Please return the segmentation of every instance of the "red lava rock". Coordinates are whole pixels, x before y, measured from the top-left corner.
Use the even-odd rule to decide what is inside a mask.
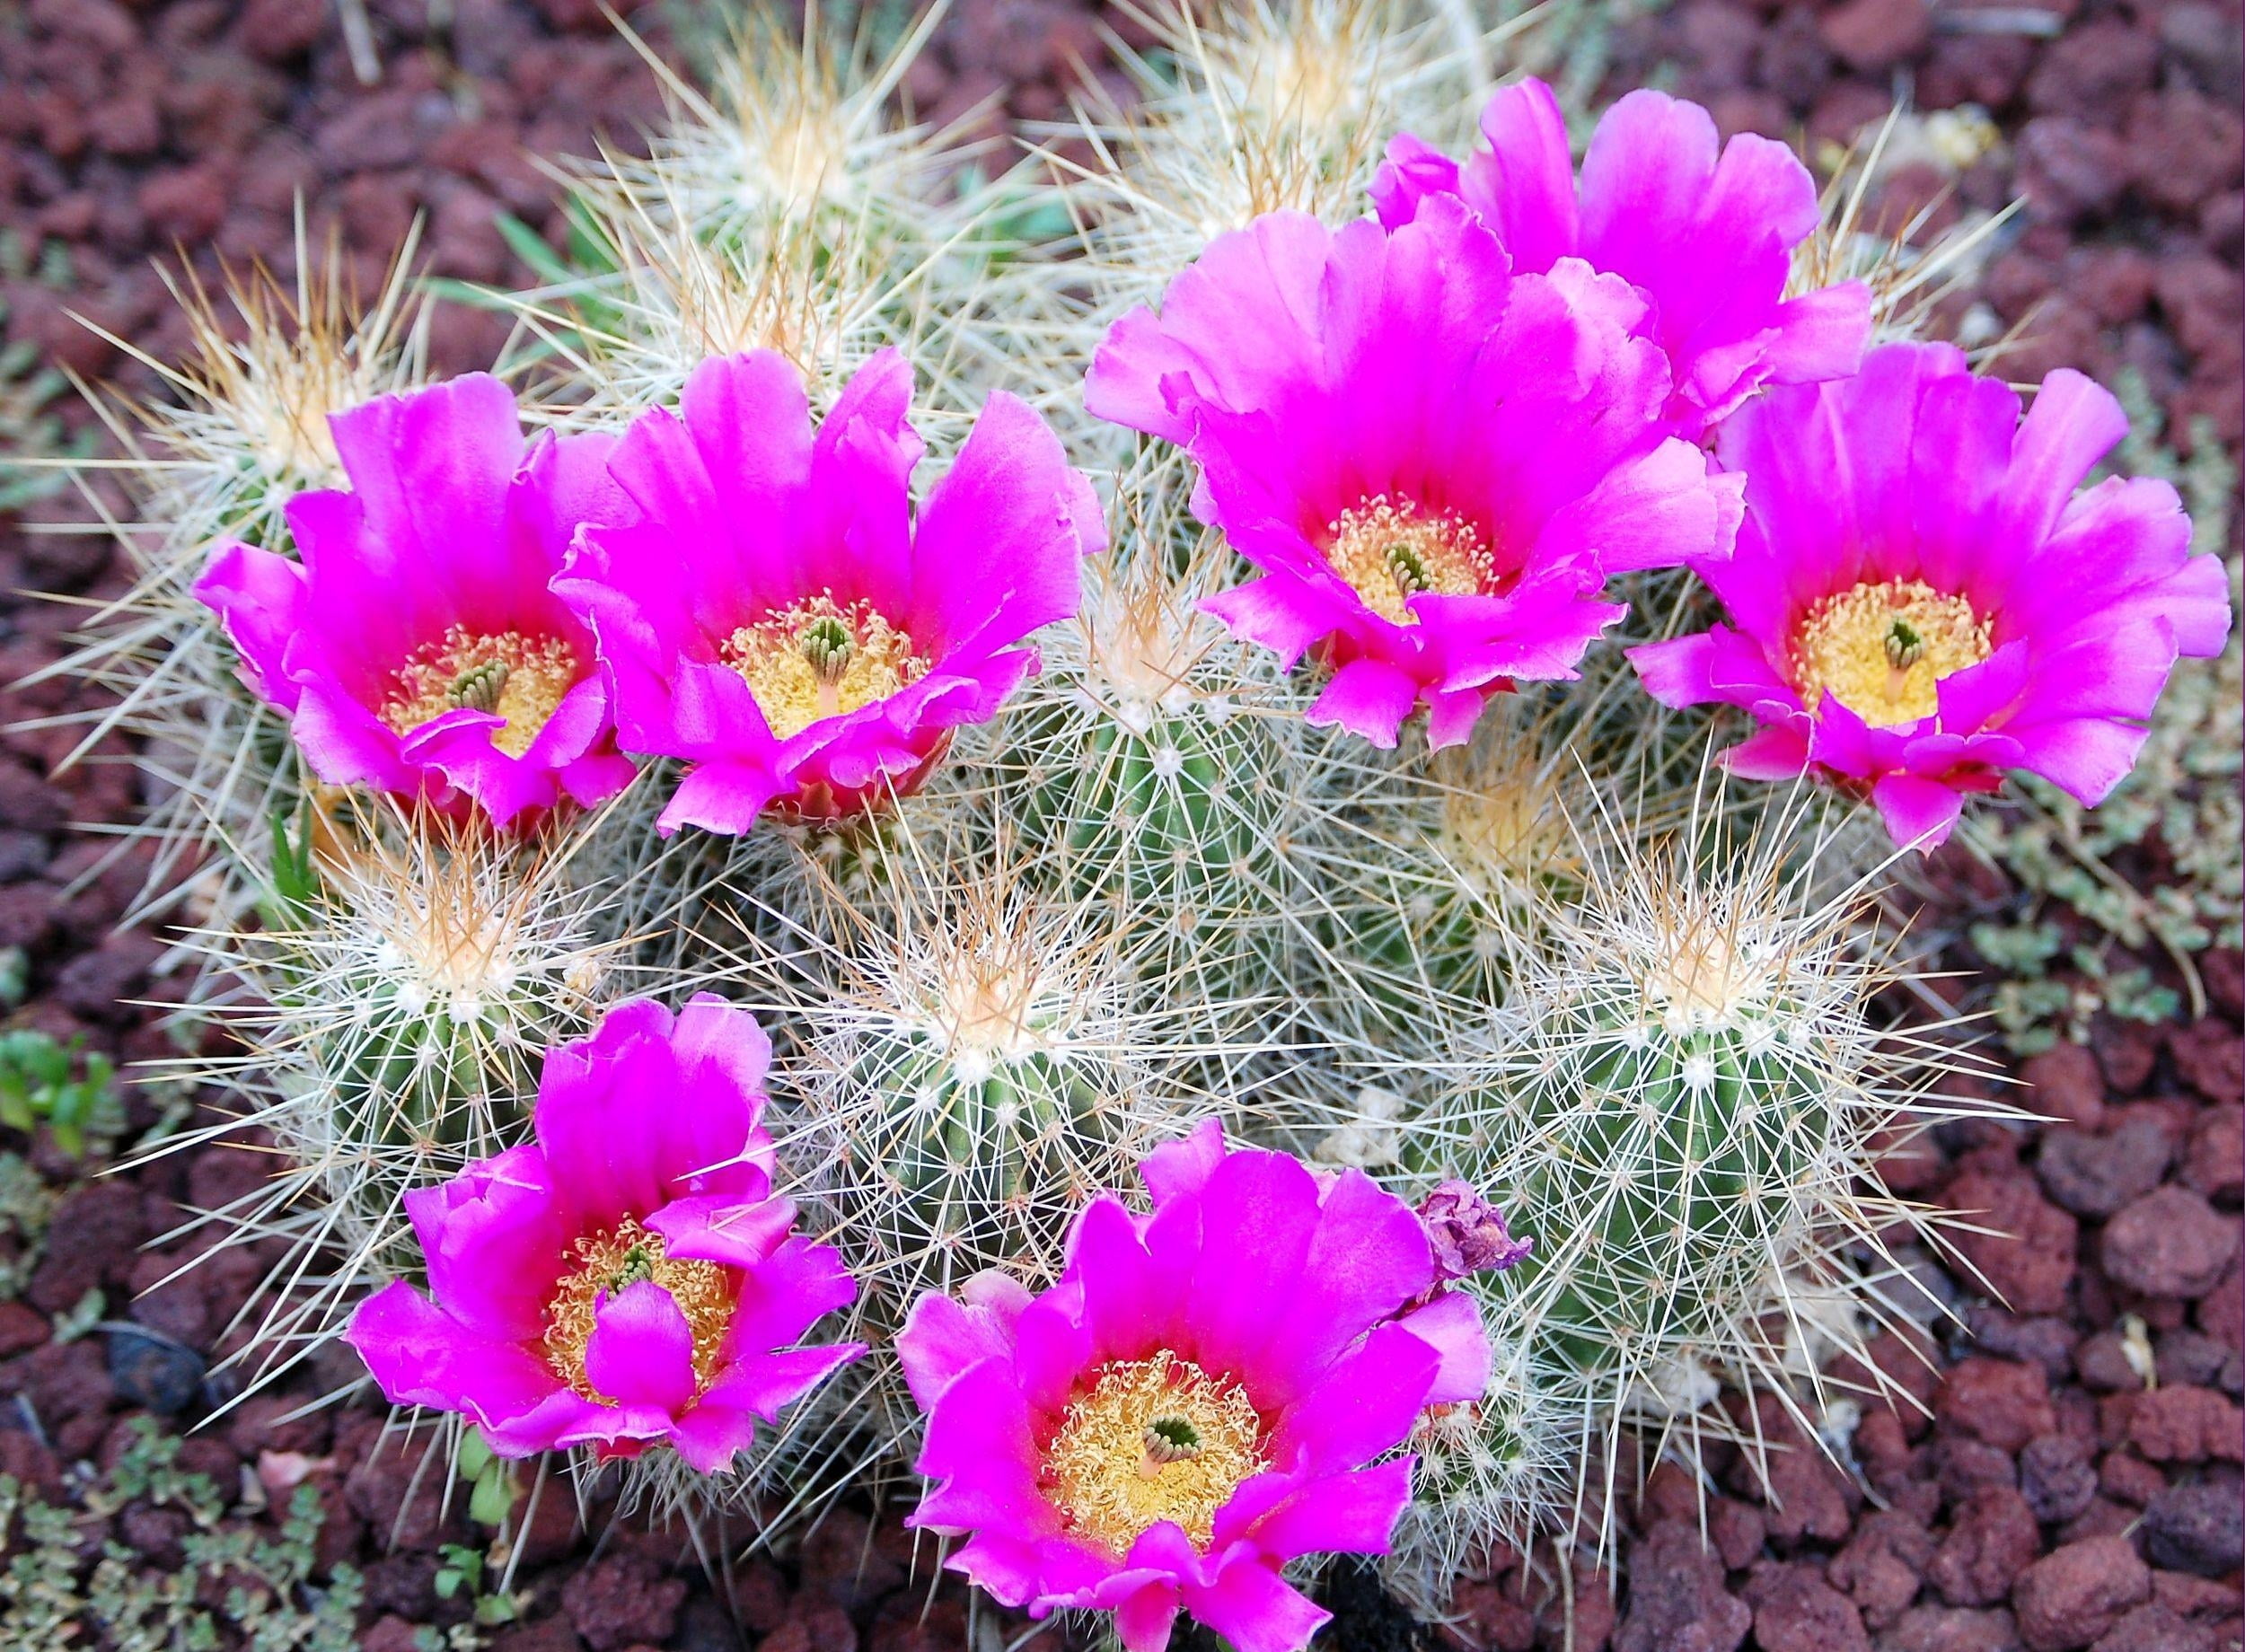
[[[2233,1479],[2164,1487],[2145,1504],[2143,1532],[2149,1558],[2159,1567],[2217,1579],[2233,1574],[2245,1560],[2245,1499],[2237,1482]]]
[[[2011,1612],[1970,1610],[1927,1606],[1911,1609],[1879,1643],[1880,1652],[2018,1652],[2019,1641]]]
[[[2236,111],[2186,86],[2172,86],[2136,97],[2131,106],[2126,133],[2137,192],[2154,205],[2170,212],[2186,213],[2239,181],[2241,148],[2245,148],[2245,127]]]
[[[2129,1392],[2143,1387],[2145,1379],[2130,1360],[2123,1340],[2117,1331],[2102,1331],[2084,1340],[2074,1350],[2074,1367],[2082,1384],[2095,1393]]]
[[[1915,1600],[1924,1573],[1935,1551],[1934,1540],[1921,1524],[1897,1509],[1874,1510],[1858,1522],[1853,1537],[1827,1569],[1827,1580],[1852,1598],[1866,1626],[1876,1631],[1891,1626]]]
[[[2245,1043],[2236,1031],[2222,1021],[2208,1018],[2169,1032],[2168,1048],[2183,1079],[2210,1101],[2232,1106],[2245,1099]],[[2179,327],[2198,320],[2191,312],[2200,301],[2196,286],[2186,286],[2175,272],[2167,272],[2161,284],[2161,304],[2186,312],[2177,318]],[[2219,329],[2235,310],[2234,301],[2215,294],[2209,303],[2214,312],[2198,325],[2210,333]],[[2195,262],[2185,268],[2191,279],[2197,283],[2213,261]]]
[[[350,1508],[389,1547],[409,1552],[433,1551],[441,1542],[460,1541],[465,1531],[463,1512],[455,1498],[453,1507],[445,1507],[443,1464],[432,1464],[423,1472],[424,1455],[431,1447],[433,1437],[392,1435],[373,1444],[345,1480],[345,1492]]]
[[[2065,1434],[2049,1434],[2029,1442],[2019,1454],[2020,1492],[2036,1520],[2057,1525],[2076,1517],[2086,1509],[2097,1492],[2099,1478],[2084,1444]]]
[[[2131,1612],[2096,1642],[2092,1652],[2216,1652],[2217,1642],[2214,1631],[2203,1626],[2189,1623],[2156,1601]]]
[[[1844,4],[1823,13],[1818,27],[1824,42],[1837,56],[1861,73],[1880,72],[1918,51],[1932,36],[1932,12],[1924,0],[1844,0]]]
[[[1745,1603],[1726,1594],[1721,1560],[1704,1546],[1696,1527],[1682,1522],[1662,1522],[1651,1527],[1635,1544],[1631,1561],[1628,1607],[1615,1633],[1613,1652],[1735,1652],[1754,1625],[1754,1614]]]
[[[2128,1442],[2152,1463],[2199,1463],[2212,1458],[2236,1463],[2245,1456],[2245,1415],[2237,1404],[2210,1389],[2186,1385],[2160,1386],[2135,1398],[2128,1419]]]
[[[2050,1402],[2048,1379],[2040,1366],[1975,1356],[1952,1367],[1934,1400],[1936,1418],[1951,1430],[2006,1453],[2015,1453],[2033,1438],[2054,1430],[2057,1420]]]
[[[1768,1562],[1756,1569],[1744,1591],[1754,1608],[1753,1629],[1760,1652],[1871,1652],[1871,1643],[1856,1605],[1825,1582],[1821,1568],[1813,1562],[1792,1564]]]
[[[48,1318],[22,1302],[0,1300],[0,1359],[8,1358],[40,1346],[49,1340],[51,1331]]]
[[[2037,214],[2065,224],[2108,210],[2118,198],[2128,181],[2129,155],[2121,139],[2072,115],[2037,117],[2021,129],[2013,145],[2020,189]]]
[[[1462,1638],[1467,1645],[1494,1652],[1529,1652],[1536,1640],[1536,1621],[1533,1613],[1523,1601],[1510,1596],[1496,1585],[1475,1583],[1460,1586],[1452,1604],[1465,1629]]]
[[[823,1595],[851,1612],[894,1590],[906,1580],[907,1567],[873,1544],[870,1525],[863,1516],[845,1508],[830,1512],[803,1540],[800,1548],[803,1588]]]
[[[2091,1646],[2130,1609],[2150,1598],[2150,1570],[2125,1539],[2111,1535],[2068,1544],[2027,1568],[2014,1585],[2012,1598],[2021,1639],[2030,1652],[2071,1652]]]
[[[757,1652],[857,1652],[858,1633],[847,1612],[832,1603],[798,1603],[779,1627],[761,1643]]]
[[[2140,1507],[2166,1485],[2164,1473],[2151,1463],[2124,1450],[2109,1451],[2100,1461],[2097,1479],[2099,1490],[2115,1501]]]
[[[246,0],[237,27],[237,37],[244,49],[266,62],[281,63],[302,55],[321,38],[333,21],[327,8],[301,4],[301,0]]]
[[[663,1577],[661,1569],[646,1557],[627,1551],[610,1554],[591,1563],[570,1577],[561,1591],[562,1606],[575,1630],[594,1652],[617,1652],[637,1641],[666,1639],[674,1630],[688,1586],[677,1578]],[[785,1624],[766,1645],[772,1646],[786,1630]]]
[[[2241,1275],[2241,1259],[2233,1261],[2222,1279],[2197,1305],[2195,1313],[2200,1331],[2232,1349],[2245,1349],[2245,1276]]]
[[[111,1180],[82,1184],[69,1192],[57,1208],[48,1233],[44,1255],[24,1294],[31,1305],[51,1315],[75,1308],[88,1291],[103,1286],[122,1287],[133,1263],[135,1249],[145,1236],[139,1195],[130,1185]]]
[[[1926,1581],[1952,1606],[1987,1606],[2001,1604],[2009,1595],[2014,1577],[2041,1552],[2041,1535],[2033,1513],[2018,1491],[2003,1487],[1992,1487],[1974,1493],[1957,1512],[1954,1525],[1926,1567]]]
[[[138,189],[138,206],[163,241],[189,246],[211,238],[226,217],[229,204],[223,178],[216,167],[198,166],[154,174]]]
[[[1942,1197],[1942,1204],[1992,1233],[1956,1233],[1951,1236],[1957,1250],[2012,1312],[2026,1314],[2060,1313],[2067,1306],[2066,1291],[2074,1276],[2077,1228],[2074,1217],[2043,1198],[2032,1177],[2023,1172],[1999,1175],[1977,1166],[1956,1176]]]
[[[2127,1117],[2107,1133],[2095,1134],[2071,1127],[2046,1130],[2034,1164],[2038,1182],[2053,1201],[2077,1216],[2102,1219],[2158,1186],[2170,1163],[2173,1144],[2158,1120],[2139,1115]]]
[[[1761,1554],[1766,1537],[1766,1524],[1761,1510],[1751,1505],[1729,1498],[1711,1498],[1708,1509],[1708,1533],[1729,1570],[1742,1570]]]
[[[1758,1437],[1768,1443],[1765,1453],[1741,1452],[1728,1478],[1734,1491],[1760,1498],[1769,1535],[1786,1544],[1808,1538],[1836,1543],[1844,1541],[1852,1525],[1853,1507],[1861,1496],[1858,1487],[1835,1465],[1818,1442],[1807,1437],[1775,1397],[1763,1393],[1755,1401]]]
[[[584,1644],[566,1617],[557,1613],[535,1623],[515,1627],[500,1635],[492,1644],[491,1652],[581,1652]]]
[[[1927,1454],[1944,1498],[1952,1504],[1962,1503],[1980,1490],[1996,1487],[2015,1490],[2018,1474],[2012,1457],[2003,1451],[1974,1439],[1943,1431],[1937,1435]]]
[[[392,1614],[379,1618],[361,1634],[357,1643],[362,1652],[417,1652],[421,1646],[418,1627],[408,1619]]]
[[[2183,1617],[2218,1618],[2235,1616],[2240,1605],[2236,1589],[2225,1587],[2221,1582],[2178,1571],[2155,1569],[2153,1574],[2153,1599]]]
[[[2119,18],[2100,18],[2073,28],[2046,49],[2026,88],[2029,106],[2038,114],[2079,113],[2117,120],[2131,95],[2152,87],[2158,67],[2158,43]]]
[[[2158,1030],[2140,1024],[2107,1017],[2099,1023],[2092,1032],[2091,1048],[2113,1090],[2125,1094],[2139,1092],[2153,1076],[2161,1042]],[[2078,278],[2080,257],[2069,254],[2067,261],[2069,295],[2077,299],[2103,319],[2102,302],[2111,295],[2104,291],[2084,292]]]
[[[2235,1202],[2245,1187],[2245,1108],[2226,1105],[2204,1112],[2191,1138],[2181,1171],[2183,1183],[2212,1201]]]
[[[2134,1201],[2108,1222],[2101,1235],[2100,1260],[2104,1272],[2116,1282],[2148,1296],[2196,1297],[2210,1292],[2239,1252],[2237,1223],[2216,1213],[2201,1195],[2170,1184]]]

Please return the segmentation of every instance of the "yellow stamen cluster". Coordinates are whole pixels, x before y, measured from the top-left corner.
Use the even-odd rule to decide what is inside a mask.
[[[1794,684],[1811,712],[1829,691],[1873,728],[1907,725],[1933,715],[1938,707],[1937,683],[1945,677],[1985,661],[1992,653],[1992,620],[1978,614],[1967,597],[1943,593],[1920,581],[1864,582],[1818,602],[1805,614],[1795,634],[1792,652]]]
[[[683,1314],[692,1336],[694,1366],[699,1387],[706,1388],[717,1374],[724,1340],[735,1303],[726,1272],[714,1261],[669,1258],[661,1235],[645,1228],[636,1218],[627,1218],[613,1230],[580,1238],[572,1249],[574,1266],[561,1279],[547,1305],[543,1349],[550,1367],[580,1395],[597,1401],[612,1400],[594,1387],[585,1371],[585,1355],[601,1301],[638,1281],[649,1280],[669,1293]]]
[[[454,625],[441,638],[417,650],[395,673],[392,689],[380,710],[384,723],[404,734],[453,709],[467,706],[504,717],[506,725],[494,734],[493,744],[508,755],[519,757],[528,749],[583,673],[574,647],[561,637],[532,637],[518,632],[476,633]]]
[[[1164,1351],[1145,1360],[1114,1362],[1100,1368],[1092,1385],[1071,1399],[1043,1459],[1043,1482],[1052,1503],[1069,1518],[1073,1531],[1122,1556],[1145,1530],[1166,1520],[1176,1523],[1202,1553],[1211,1542],[1214,1516],[1245,1480],[1267,1468],[1261,1419],[1241,1386]]]
[[[1491,589],[1494,576],[1493,554],[1478,529],[1449,514],[1426,515],[1407,500],[1392,500],[1382,494],[1344,512],[1329,527],[1328,559],[1334,569],[1379,616],[1400,626],[1418,623],[1407,605],[1409,597],[1424,593],[1449,595],[1476,594]]]
[[[891,696],[924,675],[929,663],[916,652],[913,639],[862,601],[840,607],[827,593],[735,630],[720,649],[722,657],[743,675],[773,733],[782,740],[824,718],[848,713]]]

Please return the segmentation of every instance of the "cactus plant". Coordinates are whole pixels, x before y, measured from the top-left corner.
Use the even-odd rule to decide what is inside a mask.
[[[1867,1006],[1895,972],[1863,936],[1862,886],[1816,894],[1820,831],[1799,832],[1800,810],[1742,841],[1717,808],[1706,804],[1664,841],[1584,839],[1591,851],[1580,903],[1544,914],[1545,944],[1521,955],[1503,1007],[1447,1031],[1451,1050],[1398,1138],[1406,1176],[1453,1175],[1505,1191],[1539,1242],[1536,1256],[1509,1273],[1475,1278],[1494,1322],[1532,1335],[1552,1402],[1579,1414],[1589,1437],[1574,1514],[1602,1528],[1616,1430],[1633,1419],[1668,1429],[1695,1417],[1724,1383],[1774,1388],[1808,1415],[1836,1397],[1821,1362],[1788,1358],[1813,1322],[1818,1343],[1860,1352],[1861,1327],[1811,1308],[1823,1296],[1858,1303],[1873,1320],[1895,1313],[1862,1287],[1887,1264],[1889,1229],[1925,1226],[1924,1213],[1878,1191],[1871,1164],[1895,1133],[1945,1110],[1932,1088],[1949,1060],[1924,1032],[1906,1037],[1875,1025]]]
[[[601,892],[573,883],[569,840],[496,839],[432,817],[306,808],[301,830],[283,834],[264,887],[264,929],[212,937],[251,994],[220,1011],[245,1048],[204,1076],[224,1082],[242,1101],[237,1117],[157,1143],[154,1156],[254,1127],[270,1132],[286,1167],[220,1215],[241,1234],[290,1241],[266,1284],[261,1340],[268,1361],[290,1358],[333,1334],[363,1285],[416,1273],[420,1262],[401,1198],[511,1144],[518,1137],[545,1049],[584,1030],[603,998],[612,947],[595,939],[587,914]]]
[[[138,918],[175,902],[190,889],[208,898],[211,874],[226,882],[216,897],[223,906],[243,897],[236,863],[259,861],[268,839],[264,822],[294,808],[302,784],[282,719],[242,685],[222,624],[192,593],[216,541],[230,537],[285,555],[293,551],[283,507],[296,493],[344,481],[327,417],[422,381],[426,339],[409,280],[418,233],[408,235],[380,292],[362,305],[343,275],[339,245],[316,248],[298,223],[293,292],[265,275],[229,278],[222,298],[191,275],[168,278],[188,323],[193,354],[184,365],[156,361],[121,338],[109,340],[152,368],[170,395],[160,402],[106,399],[95,404],[127,456],[118,463],[137,499],[138,522],[117,531],[135,584],[79,626],[78,646],[48,671],[90,680],[115,696],[84,718],[84,731],[65,766],[120,734],[138,739],[162,804],[139,825],[137,837],[154,843]],[[189,857],[218,844],[199,881],[183,875]]]
[[[1230,637],[1197,603],[1221,584],[1222,543],[1184,514],[1185,466],[1174,453],[1145,455],[1119,479],[1115,530],[1128,554],[1093,569],[1082,613],[1045,645],[1043,674],[1027,686],[988,750],[966,760],[986,777],[992,808],[1016,830],[1030,881],[1055,900],[1099,909],[1107,931],[1130,947],[1139,965],[1206,1004],[1263,1001],[1268,1014],[1280,996],[1278,972],[1302,902],[1290,857],[1307,821],[1300,775],[1304,731],[1293,695],[1266,656]]]
[[[1052,1278],[1072,1216],[1095,1191],[1123,1183],[1140,1155],[1217,1104],[1191,1088],[1184,1020],[1090,908],[1043,900],[1024,882],[1019,859],[1002,843],[958,871],[907,837],[883,890],[851,901],[830,892],[836,912],[817,928],[841,937],[830,943],[806,925],[794,956],[768,955],[754,973],[779,989],[786,1006],[774,1024],[797,1029],[794,1048],[782,1050],[772,1127],[807,1229],[841,1251],[861,1291],[841,1335],[872,1345],[866,1359],[784,1423],[767,1475],[803,1498],[868,1460],[906,1458],[916,1429],[890,1340],[924,1291],[950,1291],[992,1268],[1034,1281]]]

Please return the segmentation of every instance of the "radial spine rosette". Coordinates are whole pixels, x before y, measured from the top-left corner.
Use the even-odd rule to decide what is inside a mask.
[[[658,76],[666,110],[645,158],[609,149],[568,166],[574,250],[544,287],[509,301],[542,341],[559,417],[603,426],[674,398],[692,366],[709,356],[776,349],[802,371],[815,404],[824,406],[856,366],[885,345],[903,347],[955,405],[973,400],[966,385],[986,382],[1009,352],[991,341],[1006,309],[1004,270],[1010,246],[999,215],[1017,185],[982,176],[992,141],[978,135],[980,110],[938,128],[898,113],[897,89],[946,9],[939,4],[896,32],[877,8],[813,6],[799,19],[763,6],[691,39],[683,72],[624,31]]]
[[[1496,1335],[1527,1343],[1583,1444],[1573,1514],[1602,1539],[1620,1428],[1642,1422],[1671,1446],[1729,1426],[1708,1404],[1724,1386],[1772,1389],[1815,1435],[1841,1385],[1798,1348],[1859,1353],[1865,1325],[1899,1323],[1893,1230],[1928,1232],[1926,1213],[1881,1191],[1875,1158],[1929,1120],[1987,1105],[1941,1097],[1932,1087],[1964,1060],[1935,1028],[1891,1029],[1873,1023],[1870,1000],[1900,976],[1868,938],[1862,883],[1827,897],[1815,892],[1821,833],[1796,808],[1742,831],[1706,802],[1665,842],[1633,832],[1589,833],[1580,903],[1544,915],[1540,945],[1519,953],[1505,1006],[1444,1030],[1450,1053],[1432,1062],[1425,1101],[1395,1138],[1406,1178],[1455,1176],[1501,1193],[1535,1235],[1536,1253],[1508,1274],[1475,1276]]]
[[[441,1181],[519,1138],[545,1049],[583,1032],[610,993],[612,948],[593,938],[599,892],[575,883],[568,840],[498,838],[429,817],[306,807],[304,837],[282,847],[263,895],[261,931],[212,934],[206,945],[241,982],[237,1001],[218,1008],[244,1052],[193,1076],[226,1085],[239,1100],[235,1118],[161,1142],[157,1156],[253,1129],[268,1133],[279,1151],[276,1175],[215,1216],[240,1239],[281,1237],[289,1243],[250,1311],[262,1312],[252,1356],[270,1368],[334,1335],[363,1287],[416,1273],[419,1256],[401,1202],[404,1192]]]
[[[1091,294],[1074,302],[1092,337],[1130,305],[1152,299],[1216,235],[1276,209],[1303,210],[1335,224],[1363,215],[1368,185],[1390,136],[1402,129],[1441,134],[1462,142],[1491,71],[1492,48],[1516,24],[1484,33],[1458,9],[1406,0],[1232,0],[1205,10],[1155,0],[1133,14],[1158,41],[1151,54],[1110,42],[1137,95],[1126,104],[1096,83],[1083,89],[1076,122],[1055,127],[1044,160],[1075,227],[1036,268],[1049,286]],[[1087,143],[1092,161],[1071,158]]]
[[[830,890],[830,913],[798,927],[797,951],[761,960],[753,972],[778,986],[797,1042],[782,1051],[773,1127],[807,1230],[839,1248],[863,1288],[842,1334],[872,1345],[867,1359],[838,1384],[832,1402],[797,1420],[767,1472],[806,1503],[859,1468],[907,1451],[915,1426],[889,1342],[922,1292],[952,1290],[980,1271],[999,1268],[1033,1281],[1052,1277],[1070,1221],[1095,1191],[1121,1183],[1148,1147],[1214,1110],[1215,1100],[1191,1088],[1202,1042],[1157,986],[1149,987],[1097,909],[1042,900],[1026,886],[1018,859],[1002,840],[971,862],[937,857],[932,845],[904,833],[884,864],[882,888],[847,901]]]

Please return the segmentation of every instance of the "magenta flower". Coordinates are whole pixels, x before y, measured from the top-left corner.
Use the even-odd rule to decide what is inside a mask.
[[[1672,416],[1687,435],[1701,435],[1765,383],[1801,383],[1845,376],[1855,369],[1871,336],[1870,294],[1860,281],[1785,298],[1793,250],[1813,233],[1820,215],[1813,178],[1784,145],[1749,133],[1733,136],[1719,152],[1715,124],[1702,107],[1645,89],[1624,95],[1598,122],[1577,182],[1559,102],[1545,83],[1531,78],[1496,92],[1480,120],[1487,145],[1459,164],[1406,134],[1395,138],[1370,190],[1381,219],[1391,226],[1412,221],[1430,198],[1462,198],[1496,233],[1519,271],[1547,272],[1569,258],[1624,278],[1652,305],[1652,332],[1674,365]]]
[[[1435,746],[1465,741],[1488,698],[1520,679],[1568,679],[1587,646],[1625,610],[1600,599],[1608,575],[1725,554],[1737,524],[1739,480],[1709,475],[1704,455],[1664,423],[1668,366],[1657,346],[1634,335],[1644,306],[1623,282],[1574,267],[1549,275],[1514,276],[1493,236],[1457,202],[1430,202],[1413,222],[1389,233],[1368,219],[1333,232],[1304,214],[1273,214],[1218,241],[1169,287],[1159,319],[1141,309],[1122,319],[1098,351],[1087,383],[1087,404],[1098,416],[1186,445],[1203,469],[1195,506],[1263,576],[1206,604],[1235,631],[1294,663],[1313,647],[1335,672],[1309,714],[1389,747],[1415,706],[1425,705]]]
[[[1105,549],[1102,514],[1087,479],[1069,467],[1058,441],[1024,402],[994,393],[951,469],[914,520],[908,481],[923,447],[908,421],[911,369],[893,349],[859,369],[814,433],[800,374],[779,354],[762,352],[704,362],[686,382],[679,415],[662,409],[644,414],[620,443],[610,469],[641,514],[630,525],[588,529],[558,589],[599,636],[626,749],[686,759],[691,765],[658,822],[665,834],[689,823],[727,833],[744,832],[775,798],[798,815],[825,818],[865,807],[924,779],[957,726],[987,719],[1038,658],[1022,639],[1078,609],[1082,556]]]
[[[667,1442],[698,1471],[718,1472],[753,1441],[755,1419],[767,1420],[862,1350],[855,1345],[797,1345],[814,1322],[856,1295],[836,1252],[792,1234],[793,1204],[771,1195],[772,1143],[759,1121],[770,1044],[751,1015],[700,994],[676,1016],[649,999],[616,1005],[591,1037],[549,1052],[534,1111],[534,1140],[478,1164],[450,1182],[406,1193],[405,1203],[426,1256],[429,1294],[395,1281],[359,1307],[347,1333],[390,1402],[463,1412],[505,1456],[586,1444],[603,1456],[635,1456],[649,1444]]]
[[[1153,1212],[1136,1217],[1113,1195],[1097,1198],[1080,1217],[1059,1283],[1036,1296],[1000,1274],[979,1276],[964,1303],[925,1296],[896,1342],[913,1395],[929,1418],[920,1471],[932,1481],[911,1524],[973,1533],[947,1560],[1001,1601],[1042,1618],[1055,1610],[1111,1610],[1128,1652],[1159,1652],[1183,1608],[1245,1652],[1293,1652],[1328,1616],[1283,1580],[1281,1569],[1294,1557],[1318,1552],[1384,1553],[1410,1493],[1411,1457],[1391,1457],[1427,1406],[1480,1400],[1490,1378],[1491,1351],[1471,1297],[1452,1290],[1413,1306],[1440,1282],[1424,1232],[1412,1208],[1352,1169],[1325,1182],[1284,1154],[1228,1148],[1214,1122],[1149,1156],[1141,1167]]]
[[[592,435],[525,442],[512,394],[497,378],[477,373],[337,414],[330,421],[351,490],[300,493],[285,508],[301,562],[233,541],[223,545],[195,593],[222,617],[237,647],[243,681],[291,717],[293,734],[315,775],[331,785],[365,785],[460,812],[472,803],[501,826],[569,796],[589,806],[620,792],[635,770],[614,747],[607,690],[596,666],[591,634],[548,590],[577,525],[612,514],[621,504],[603,470],[610,441]]]
[[[1721,702],[1745,707],[1767,726],[1725,755],[1734,772],[1769,780],[1815,770],[1875,804],[1897,843],[1932,847],[1947,839],[1968,793],[1995,791],[2006,769],[2029,769],[2093,805],[2127,773],[2145,736],[2144,724],[2178,657],[2217,655],[2230,625],[2226,578],[2219,558],[2189,555],[2190,523],[2166,482],[2114,479],[2074,491],[2127,427],[2115,398],[2070,370],[2049,375],[2022,423],[2018,395],[2002,383],[1976,377],[1953,347],[1894,344],[1873,351],[1854,380],[1775,391],[1736,415],[1722,433],[1722,459],[1748,474],[1748,516],[1733,558],[1697,569],[1722,600],[1732,623],[1631,651],[1647,690],[1670,707]]]

